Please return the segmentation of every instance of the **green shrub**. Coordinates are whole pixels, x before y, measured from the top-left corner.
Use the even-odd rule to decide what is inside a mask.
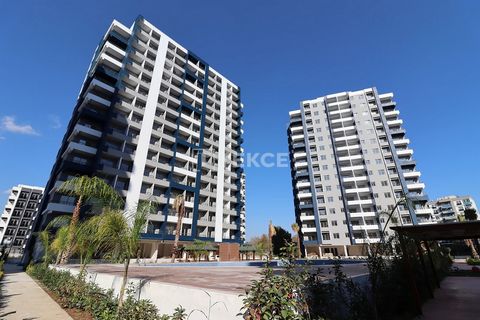
[[[466,264],[473,265],[480,265],[480,259],[476,259],[469,257],[471,258],[467,258],[466,262],[468,263]]]
[[[4,261],[2,261],[4,260],[0,261],[0,281],[3,277],[4,273]]]
[[[177,318],[166,315],[160,316],[157,307],[148,300],[134,298],[133,290],[128,290],[127,296],[121,309],[117,311],[118,301],[112,290],[104,290],[94,283],[85,281],[84,277],[78,276],[74,276],[67,271],[60,271],[38,264],[27,266],[27,273],[41,282],[47,288],[56,294],[62,307],[67,308],[74,308],[89,312],[95,319],[102,320],[155,320],[184,319],[177,317]]]

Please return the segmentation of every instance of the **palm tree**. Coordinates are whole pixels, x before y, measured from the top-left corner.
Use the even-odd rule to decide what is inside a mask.
[[[147,223],[148,216],[156,210],[154,205],[150,202],[143,202],[137,206],[136,211],[130,215],[119,210],[108,209],[103,214],[98,216],[97,227],[98,227],[97,238],[99,242],[99,251],[104,252],[112,261],[119,262],[123,262],[124,266],[123,278],[119,294],[118,309],[122,308],[125,289],[127,284],[129,267],[131,258],[135,257],[138,251],[141,233],[145,230]]]
[[[81,266],[80,270],[80,274],[83,274],[85,270],[88,263],[90,263],[94,255],[101,243],[101,240],[98,234],[98,226],[102,218],[102,215],[97,215],[79,224],[79,225],[75,233],[76,252],[79,254]]]
[[[300,228],[298,224],[297,223],[293,223],[291,226],[294,233],[296,234],[297,238],[297,253],[299,258],[301,258],[300,237],[300,233],[299,235]]]
[[[55,238],[52,242],[51,244],[51,248],[53,252],[57,254],[56,261],[55,259],[55,264],[59,264],[63,253],[68,247],[69,244],[68,239],[69,233],[69,229],[70,229],[68,225],[64,225],[66,226],[62,226],[57,230]]]
[[[58,192],[66,195],[78,197],[72,216],[68,236],[68,244],[66,250],[63,252],[60,263],[66,263],[72,254],[73,248],[73,243],[75,232],[80,216],[80,211],[83,204],[89,201],[97,201],[102,207],[117,208],[123,204],[123,201],[116,191],[102,179],[97,177],[79,176],[66,181],[59,187]]]
[[[173,207],[175,211],[177,214],[177,221],[175,235],[174,245],[172,251],[172,263],[174,263],[178,250],[178,244],[181,232],[182,224],[182,220],[185,213],[185,207],[183,195],[177,195],[174,202]]]

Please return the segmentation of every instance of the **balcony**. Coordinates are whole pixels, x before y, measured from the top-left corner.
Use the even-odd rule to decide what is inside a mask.
[[[290,129],[292,133],[298,132],[302,132],[303,134],[303,127],[301,126],[297,126],[299,127],[291,127]]]
[[[346,189],[345,192],[346,193],[348,194],[355,193],[370,192],[370,188],[366,187],[364,188],[358,188]]]
[[[360,205],[369,204],[373,204],[373,200],[371,199],[368,199],[364,200],[355,200],[347,201],[347,204],[350,205]]]
[[[343,180],[345,182],[362,181],[366,181],[367,180],[367,176],[359,176],[355,177],[344,177]]]
[[[86,125],[84,125],[77,123],[74,128],[71,135],[70,134],[69,140],[70,140],[75,136],[80,133],[85,134],[83,135],[88,136],[94,138],[100,138],[101,136],[101,132]]]
[[[350,212],[349,215],[352,218],[370,217],[375,217],[376,215],[376,213],[374,212]]]
[[[407,145],[411,142],[410,141],[409,139],[397,139],[395,140],[394,138],[393,142],[395,146],[400,145]]]
[[[296,162],[295,164],[295,168],[304,168],[308,166],[308,162],[304,161],[302,162]]]
[[[291,135],[292,141],[303,141],[304,139],[304,134],[298,134],[296,135],[292,135],[292,137]]]
[[[299,153],[294,153],[294,155],[293,155],[295,159],[302,158],[306,158],[307,154],[304,152],[297,152]]]
[[[297,182],[296,186],[298,187],[296,188],[306,187],[310,187],[310,182],[308,181],[304,182]]]
[[[312,197],[312,193],[308,192],[304,192],[302,193],[298,193],[297,196],[299,199],[310,198]]]
[[[425,188],[425,184],[423,183],[409,183],[411,184],[407,184],[407,188],[410,190],[420,189],[424,189]]]
[[[405,149],[401,150],[397,150],[396,152],[398,156],[412,156],[413,154],[413,150],[411,149]]]
[[[365,170],[365,166],[363,165],[354,165],[356,166],[341,167],[341,171],[352,171],[361,170]]]
[[[343,156],[338,158],[339,161],[343,161],[354,160],[362,159],[362,155],[352,155],[348,156]]]
[[[372,225],[352,225],[352,229],[356,231],[367,230],[379,230],[379,229],[378,225],[374,224]]]
[[[316,227],[302,227],[301,229],[303,233],[311,233],[315,232],[316,234]]]
[[[403,175],[406,178],[417,178],[421,176],[421,173],[418,171],[411,171],[405,172],[404,170]]]
[[[95,155],[97,153],[97,149],[93,147],[88,146],[77,142],[70,142],[67,147],[64,153],[63,153],[62,157],[64,157],[69,153],[73,151],[76,151],[81,154]]]
[[[395,120],[387,121],[388,126],[399,126],[403,124],[403,120],[399,119],[397,119]]]

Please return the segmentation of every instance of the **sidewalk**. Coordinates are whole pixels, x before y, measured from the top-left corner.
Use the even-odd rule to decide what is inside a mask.
[[[1,292],[0,299],[0,319],[11,320],[40,319],[49,320],[73,320],[57,303],[24,272],[18,266],[6,264],[5,269],[6,273],[3,279],[0,283]],[[2,315],[13,311],[17,312],[2,317]]]
[[[423,317],[419,317],[419,319],[430,320],[447,319],[452,320],[475,320],[480,318],[480,305],[478,302],[480,295],[480,277],[453,277],[451,276],[444,279],[441,283],[441,288],[434,291],[435,298],[427,301],[423,307]]]

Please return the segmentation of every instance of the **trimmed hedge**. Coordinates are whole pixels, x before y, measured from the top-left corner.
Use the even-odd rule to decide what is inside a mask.
[[[470,259],[469,257],[466,261],[468,265],[480,265],[480,259],[475,259],[470,257]]]
[[[143,299],[135,299],[132,292],[127,289],[127,296],[121,309],[117,312],[118,298],[114,295],[113,290],[105,290],[101,288],[93,282],[86,282],[83,277],[73,275],[66,271],[60,271],[46,267],[41,264],[27,266],[27,273],[38,280],[58,297],[60,304],[63,308],[73,308],[89,312],[94,319],[103,320],[168,320],[172,318],[167,315],[160,315],[158,309],[151,301]]]

